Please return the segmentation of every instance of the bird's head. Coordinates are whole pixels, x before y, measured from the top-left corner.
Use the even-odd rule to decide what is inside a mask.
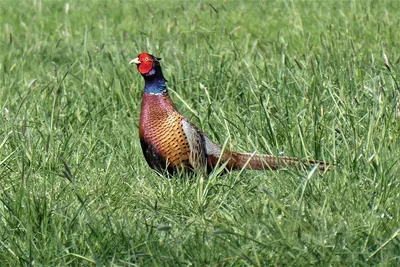
[[[139,72],[145,77],[153,76],[159,71],[161,71],[159,62],[161,59],[154,56],[150,54],[144,52],[140,54],[139,54],[137,58],[132,59],[129,63],[130,64],[136,64]]]

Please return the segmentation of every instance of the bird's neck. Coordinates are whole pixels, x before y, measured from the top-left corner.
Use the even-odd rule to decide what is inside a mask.
[[[144,92],[148,94],[153,94],[158,95],[167,93],[167,88],[166,83],[167,81],[164,77],[160,69],[158,71],[157,69],[155,74],[151,76],[144,76],[145,82]]]

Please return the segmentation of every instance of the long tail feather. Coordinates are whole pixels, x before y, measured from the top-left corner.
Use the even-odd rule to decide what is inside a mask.
[[[323,171],[327,169],[330,165],[324,162],[312,160],[304,161],[300,159],[296,158],[284,157],[279,157],[271,155],[260,155],[248,153],[232,152],[230,154],[230,160],[228,165],[231,169],[238,170],[242,169],[263,170],[276,170],[280,168],[289,167],[303,167],[308,165],[312,166],[318,164],[318,169]]]

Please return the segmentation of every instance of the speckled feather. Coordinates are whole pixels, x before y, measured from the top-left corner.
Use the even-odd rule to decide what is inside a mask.
[[[190,167],[189,159],[190,157],[190,145],[182,127],[182,121],[183,117],[177,112],[173,103],[167,94],[158,95],[143,93],[142,100],[142,107],[139,126],[139,136],[142,143],[142,148],[150,146],[155,151],[148,151],[145,153],[145,157],[150,166],[155,165],[151,161],[155,158],[148,153],[156,153],[159,158],[166,163],[157,163],[158,169],[160,171],[167,168],[170,169],[176,167],[180,168],[184,166]]]

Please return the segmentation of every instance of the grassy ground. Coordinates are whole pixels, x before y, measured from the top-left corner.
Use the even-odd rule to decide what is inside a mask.
[[[142,2],[124,1],[75,2],[43,1],[0,1],[0,266],[33,265],[39,266],[80,265],[142,266],[189,265],[322,266],[371,265],[394,266],[400,264],[400,105],[399,71],[400,47],[400,7],[397,1],[307,2],[201,2]],[[181,111],[215,140],[237,150],[263,152],[330,161],[337,165],[323,176],[311,171],[283,170],[276,172],[236,172],[221,176],[164,179],[150,170],[143,159],[137,131],[143,81],[134,67],[128,65],[129,60],[144,50],[162,58],[164,73],[169,82],[171,96]]]

